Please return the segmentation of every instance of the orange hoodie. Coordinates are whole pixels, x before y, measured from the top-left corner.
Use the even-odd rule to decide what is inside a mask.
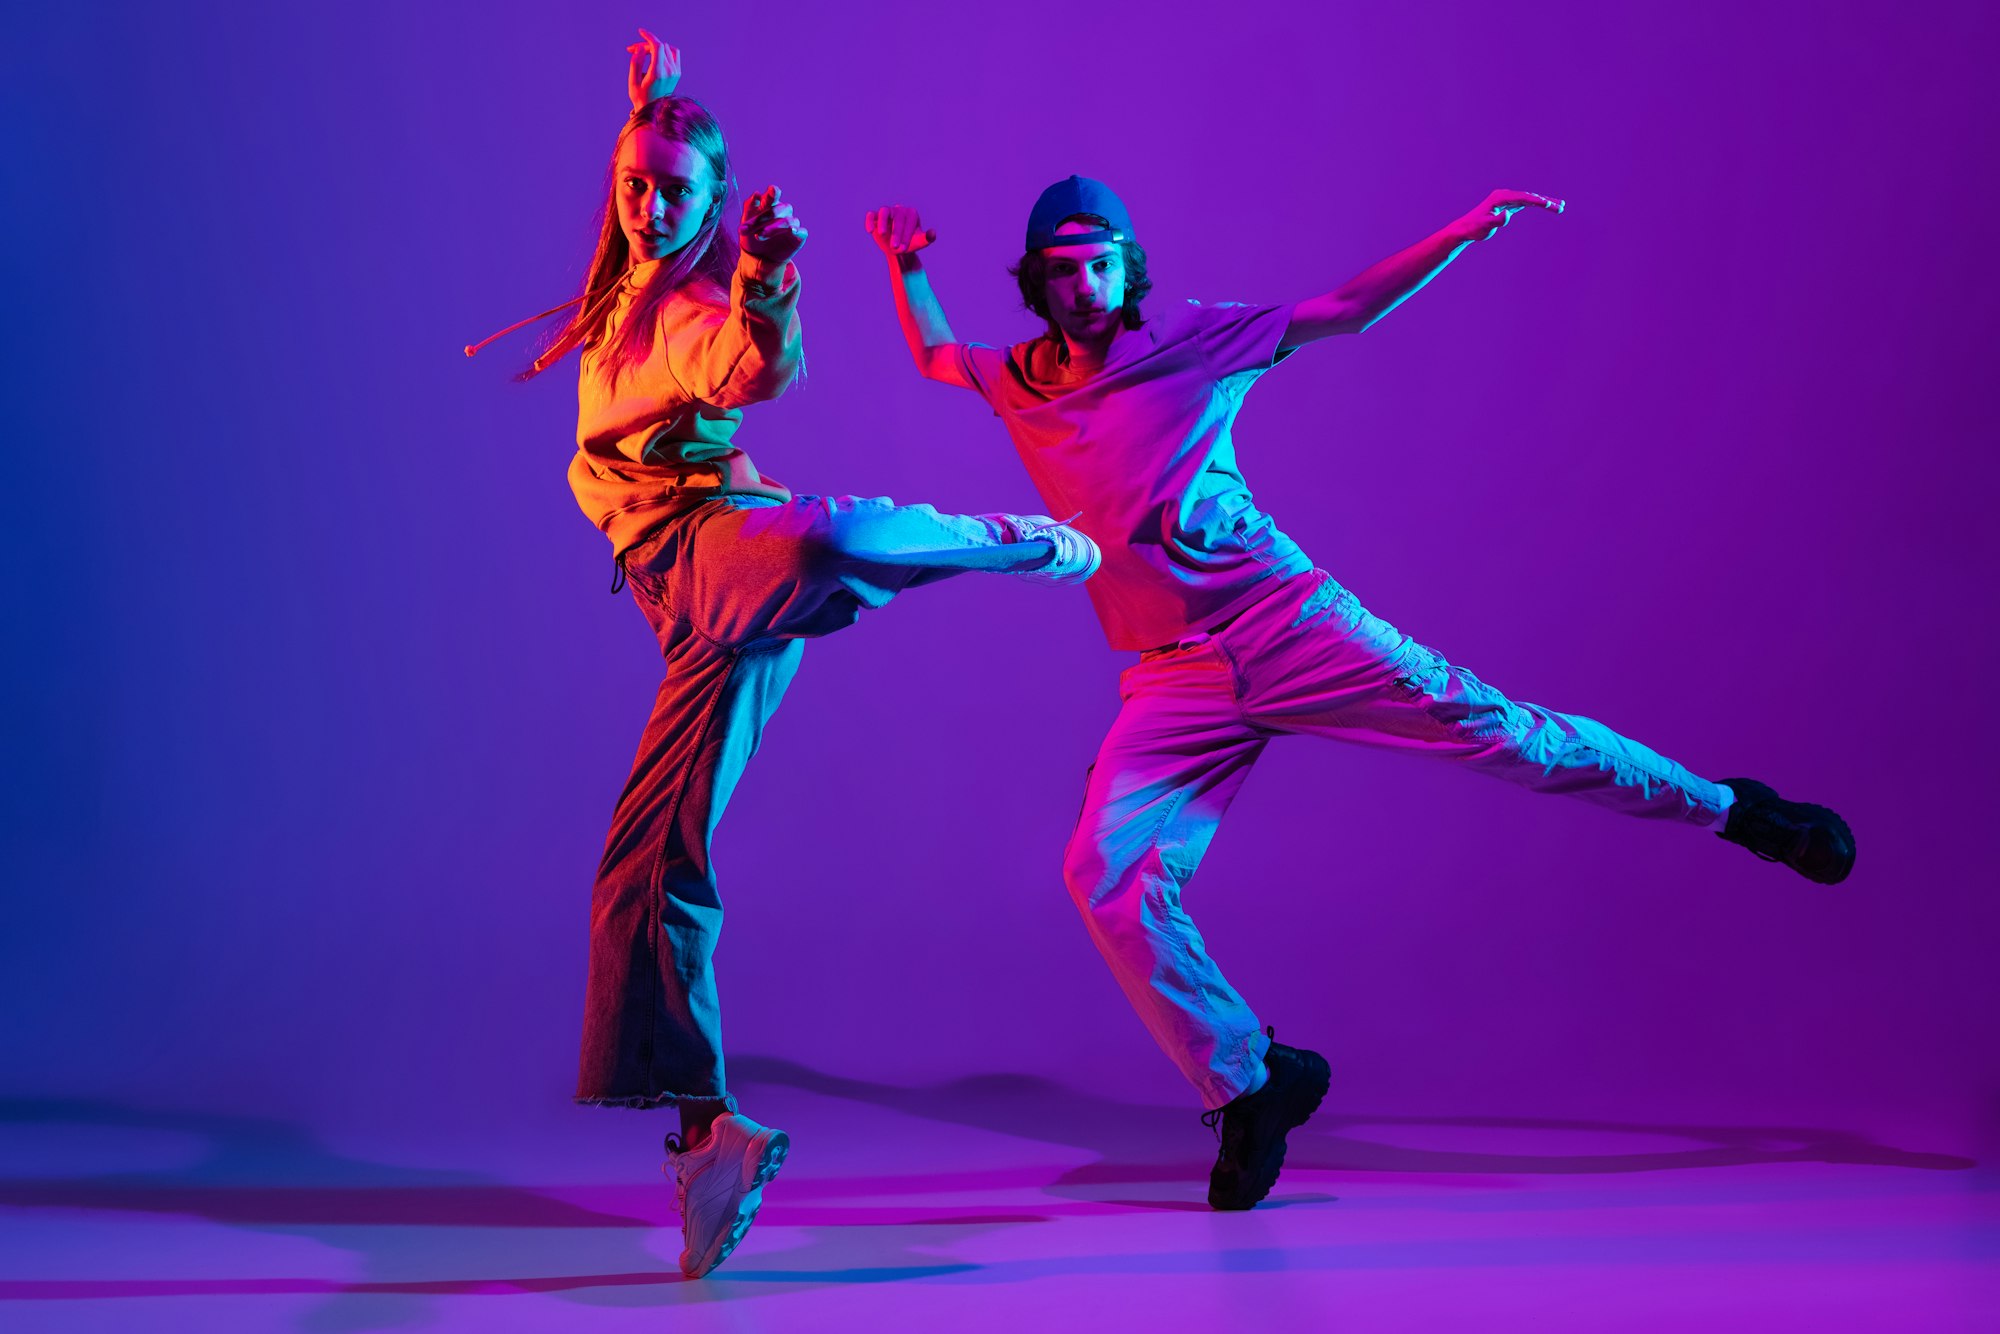
[[[569,482],[580,506],[622,555],[660,519],[660,511],[695,490],[791,498],[790,490],[760,474],[748,456],[731,444],[746,405],[779,397],[798,375],[802,342],[797,306],[801,283],[795,265],[788,264],[774,285],[757,260],[746,254],[740,261],[727,296],[711,283],[690,284],[665,298],[652,350],[642,363],[614,381],[593,347],[583,351],[579,382],[578,450],[569,467]],[[649,273],[651,262],[633,268],[607,327],[607,335],[622,321]]]

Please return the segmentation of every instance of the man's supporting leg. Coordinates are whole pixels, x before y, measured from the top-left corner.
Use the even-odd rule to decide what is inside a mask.
[[[1186,647],[1147,655],[1120,678],[1124,703],[1091,768],[1079,822],[1064,857],[1064,879],[1100,952],[1153,1037],[1213,1110],[1261,1084],[1267,1040],[1255,1014],[1211,960],[1180,899],[1231,801],[1265,744],[1265,734],[1242,721],[1228,664],[1203,636]]]
[[[1211,959],[1180,898],[1236,792],[1266,743],[1267,733],[1243,719],[1231,660],[1208,635],[1197,635],[1171,651],[1148,654],[1120,680],[1125,703],[1089,775],[1083,811],[1065,859],[1065,878],[1099,950],[1156,1041],[1199,1091],[1220,1142],[1207,1193],[1212,1208],[1250,1209],[1272,1190],[1285,1159],[1287,1135],[1317,1109],[1329,1086],[1329,1066],[1318,1053],[1275,1043]]]

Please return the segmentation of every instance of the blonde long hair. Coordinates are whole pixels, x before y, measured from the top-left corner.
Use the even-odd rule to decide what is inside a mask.
[[[545,339],[534,360],[519,378],[531,380],[577,346],[599,350],[614,379],[643,360],[650,352],[661,305],[674,292],[692,283],[707,282],[727,292],[739,255],[738,243],[722,222],[736,191],[729,173],[728,152],[720,126],[711,113],[693,98],[667,95],[634,111],[618,137],[607,173],[605,200],[598,217],[599,235],[573,318]],[[693,240],[661,262],[638,293],[630,311],[606,342],[606,331],[617,304],[613,297],[625,284],[632,259],[629,244],[620,225],[614,197],[617,154],[629,136],[645,127],[670,140],[685,143],[708,160],[717,184],[716,196]]]

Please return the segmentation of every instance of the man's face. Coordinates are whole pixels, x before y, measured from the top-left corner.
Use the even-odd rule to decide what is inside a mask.
[[[1105,342],[1117,332],[1125,299],[1125,270],[1121,248],[1117,243],[1103,242],[1083,245],[1055,247],[1044,251],[1045,273],[1044,295],[1051,317],[1067,337],[1084,342]],[[1101,230],[1096,223],[1071,221],[1057,227],[1057,236]]]

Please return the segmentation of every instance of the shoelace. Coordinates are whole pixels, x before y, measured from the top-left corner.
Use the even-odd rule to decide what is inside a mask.
[[[1047,525],[1024,525],[1029,531],[1023,532],[1023,540],[1047,540],[1054,550],[1048,564],[1056,566],[1074,566],[1078,561],[1083,548],[1076,533],[1069,525],[1081,516],[1082,510],[1062,520],[1053,520]]]
[[[1219,1144],[1223,1141],[1220,1127],[1224,1123],[1226,1106],[1203,1112],[1200,1118],[1203,1125],[1211,1130]],[[1265,1032],[1267,1039],[1275,1041],[1275,1025],[1266,1025]]]
[[[1776,863],[1791,863],[1804,859],[1810,848],[1812,829],[1810,822],[1792,822],[1777,811],[1758,809],[1751,814],[1759,822],[1745,840],[1745,846],[1759,859]]]
[[[670,1157],[668,1168],[675,1180],[675,1204],[676,1212],[684,1221],[687,1216],[685,1203],[688,1182],[686,1176],[679,1171]],[[676,1158],[686,1153],[684,1141],[679,1136],[671,1132],[666,1135],[664,1143],[667,1151]]]
[[[1081,510],[1065,519],[1059,520],[1052,519],[1046,524],[1024,522],[1018,525],[1019,536],[1021,541],[1046,540],[1066,551],[1073,545],[1066,530],[1076,519],[1081,517]]]

